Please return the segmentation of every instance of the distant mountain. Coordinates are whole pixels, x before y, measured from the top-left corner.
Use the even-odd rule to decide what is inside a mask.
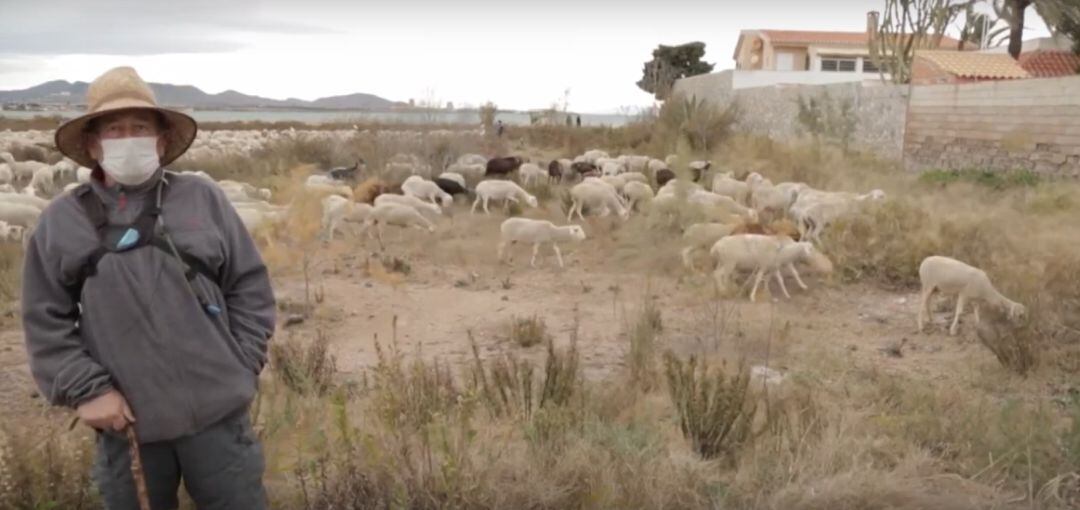
[[[233,90],[229,90],[216,94],[208,94],[195,86],[149,83],[157,99],[160,104],[173,107],[188,107],[205,109],[218,108],[297,108],[383,110],[389,109],[398,103],[370,94],[360,93],[322,98],[312,101],[291,98],[284,100],[279,100],[244,94]],[[56,105],[83,105],[88,83],[84,82],[69,82],[62,80],[55,80],[22,90],[0,91],[0,103],[32,103]]]

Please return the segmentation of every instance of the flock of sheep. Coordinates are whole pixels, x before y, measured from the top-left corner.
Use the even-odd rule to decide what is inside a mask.
[[[785,271],[804,290],[808,289],[795,266],[805,264],[820,272],[832,271],[830,262],[820,251],[824,231],[842,217],[854,215],[886,196],[881,190],[858,193],[817,190],[804,183],[774,183],[754,171],[740,180],[731,172],[714,172],[710,161],[693,161],[685,166],[690,179],[680,179],[672,169],[679,161],[674,155],[662,160],[636,155],[611,156],[602,150],[591,150],[573,159],[556,159],[543,166],[518,157],[489,158],[475,154],[465,154],[438,172],[421,157],[410,154],[395,154],[379,172],[369,172],[362,159],[350,167],[337,168],[310,175],[303,184],[308,191],[322,196],[322,226],[326,240],[332,240],[345,222],[358,223],[382,245],[385,225],[435,231],[438,219],[461,195],[472,202],[470,212],[490,214],[490,202],[537,209],[540,201],[527,190],[541,183],[568,186],[567,222],[590,215],[627,220],[632,214],[669,215],[690,209],[709,221],[693,224],[683,230],[682,260],[687,269],[696,272],[700,253],[708,253],[716,283],[721,292],[730,288],[738,272],[750,272],[754,281],[749,298],[754,301],[760,284],[775,279],[784,295],[790,297],[785,284]],[[31,232],[47,199],[90,179],[90,171],[66,159],[52,165],[31,160],[17,161],[10,149],[30,145],[42,145],[49,132],[4,132],[0,134],[0,238],[18,241]],[[959,296],[950,332],[955,335],[964,306],[971,303],[979,320],[979,302],[1003,309],[1015,320],[1024,314],[1024,307],[999,294],[983,271],[953,259],[937,256],[925,259],[919,269],[923,290],[917,322],[921,331],[929,314],[929,300],[935,290]],[[533,268],[541,246],[550,243],[561,268],[564,264],[558,244],[585,240],[587,234],[582,226],[513,216],[501,223],[497,256],[502,262],[513,243],[531,244]],[[249,154],[282,137],[317,137],[330,142],[356,135],[356,131],[286,131],[201,132],[188,157],[199,158]],[[216,181],[252,233],[286,218],[291,207],[270,203],[272,192],[240,181]],[[214,181],[207,173],[185,172]],[[59,190],[56,183],[70,181]]]

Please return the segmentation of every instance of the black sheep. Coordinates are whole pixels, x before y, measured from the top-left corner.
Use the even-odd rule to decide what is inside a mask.
[[[599,176],[599,169],[595,164],[587,162],[576,162],[571,165],[571,169],[574,174],[583,178],[590,176]]]
[[[336,180],[355,181],[359,170],[365,165],[365,161],[360,157],[352,167],[337,167],[330,170],[327,173],[330,177]]]
[[[548,166],[549,181],[561,182],[563,174],[563,169],[561,163],[557,159],[551,161]],[[568,126],[569,124],[569,117],[567,117]]]
[[[518,170],[524,161],[521,157],[512,156],[512,157],[493,158],[488,161],[486,167],[485,176],[505,176],[513,172]]]
[[[664,186],[668,182],[675,179],[675,173],[669,169],[661,169],[656,172],[655,176],[658,186]]]
[[[456,181],[454,180],[441,177],[438,177],[433,180],[441,190],[451,195],[459,195],[459,194],[468,196],[470,194],[470,190],[469,190]]]

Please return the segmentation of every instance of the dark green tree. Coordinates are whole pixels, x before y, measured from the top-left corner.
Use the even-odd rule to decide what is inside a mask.
[[[715,65],[702,60],[705,54],[705,42],[691,42],[685,44],[674,46],[661,45],[652,52],[653,59],[645,63],[643,67],[643,78],[637,82],[637,86],[643,90],[652,94],[659,100],[663,100],[668,97],[674,84],[677,79],[708,73],[713,70]]]

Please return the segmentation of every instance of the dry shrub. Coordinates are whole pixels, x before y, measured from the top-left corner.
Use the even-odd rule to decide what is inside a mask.
[[[336,361],[328,348],[329,341],[322,330],[318,330],[314,338],[304,346],[302,342],[290,336],[285,339],[271,342],[269,348],[270,365],[278,379],[288,388],[301,395],[311,394],[326,395],[335,387],[333,380],[336,372]]]
[[[630,347],[626,355],[630,381],[634,387],[646,392],[655,388],[658,383],[658,376],[656,364],[656,353],[658,337],[663,330],[663,324],[661,312],[654,300],[647,298],[636,319],[628,328],[627,334],[630,342]]]
[[[459,393],[447,366],[436,361],[427,364],[419,355],[407,365],[397,346],[396,331],[397,316],[394,316],[394,333],[389,352],[384,351],[377,339],[375,345],[378,360],[374,370],[374,405],[382,422],[391,429],[404,428],[417,430],[431,423],[438,416],[446,414],[457,406]]]
[[[982,344],[991,351],[1003,366],[1022,376],[1027,375],[1035,366],[1037,362],[1036,354],[1038,350],[1034,344],[1040,340],[1035,331],[1035,325],[1027,324],[1018,327],[1012,324],[1004,312],[990,307],[986,307],[981,313],[980,322],[976,327],[977,336]]]
[[[26,423],[3,423],[0,427],[0,508],[21,509],[55,508],[74,509],[86,509],[99,508],[101,504],[91,482],[92,442],[88,436],[86,428],[80,428],[78,434],[67,433],[58,419],[55,423],[42,423],[38,420],[29,428]]]
[[[695,452],[707,459],[725,455],[732,455],[751,437],[754,418],[757,411],[757,399],[749,389],[749,372],[741,368],[729,377],[723,368],[709,369],[708,364],[693,356],[685,363],[669,352],[664,357],[665,371],[670,397],[679,417],[680,428],[684,436],[690,441]]]
[[[541,344],[550,338],[547,329],[545,321],[537,315],[529,317],[512,317],[508,329],[508,340],[513,343],[522,347],[526,348]]]

